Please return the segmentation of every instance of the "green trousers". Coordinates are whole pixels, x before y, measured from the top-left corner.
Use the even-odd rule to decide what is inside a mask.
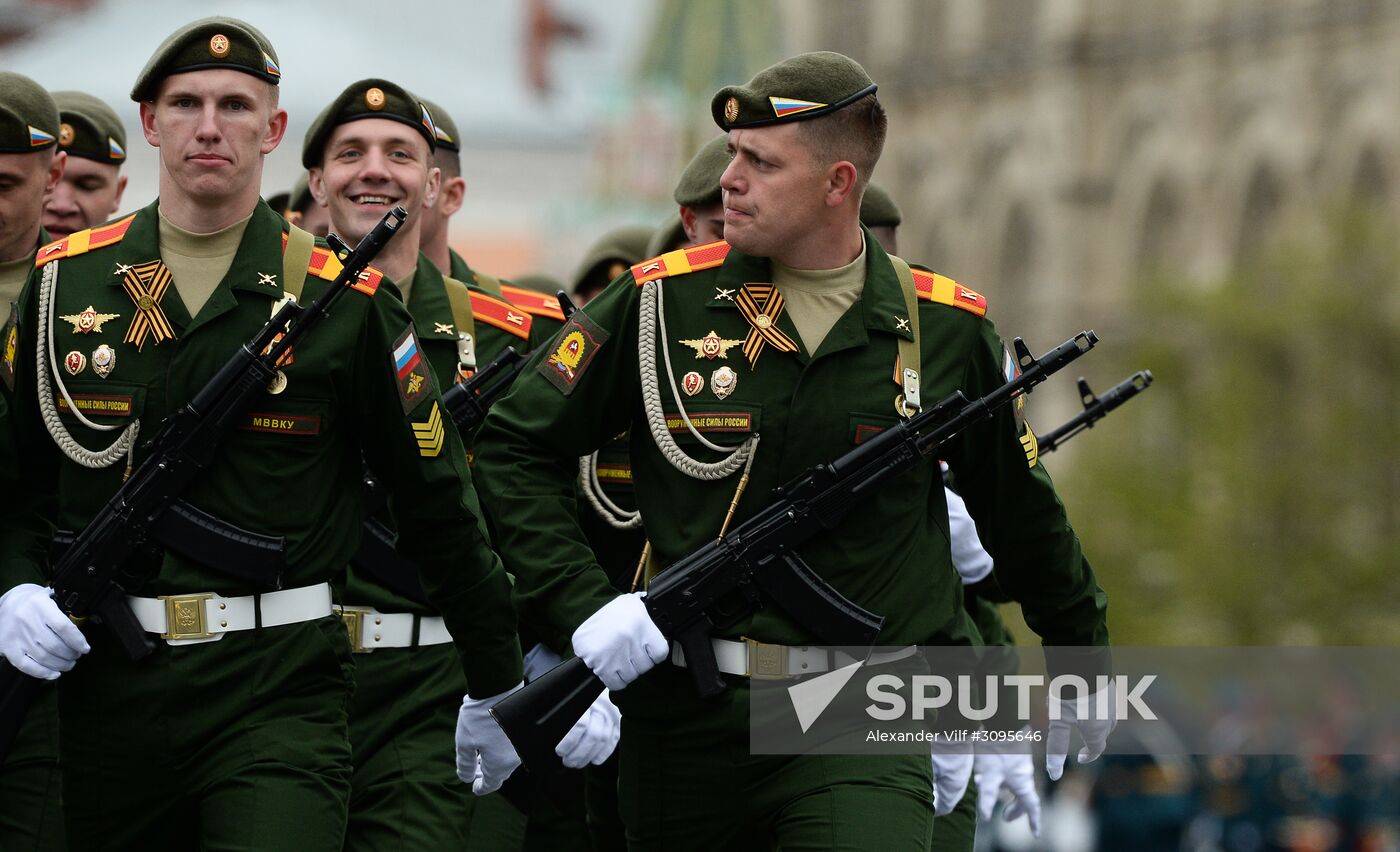
[[[976,809],[977,789],[975,781],[969,781],[966,793],[952,812],[945,816],[935,818],[930,848],[931,852],[971,852],[974,846],[977,817]]]
[[[357,852],[403,850],[491,850],[495,852],[518,852],[524,843],[525,817],[497,794],[477,798],[456,776],[454,743],[457,716],[466,685],[454,645],[446,644],[416,648],[384,649],[354,656],[356,689],[349,718],[354,770],[345,848]]]
[[[216,642],[174,647],[160,641],[151,656],[133,663],[99,633],[92,652],[60,680],[61,761],[69,842],[73,848],[152,852],[194,849],[215,852],[286,850],[340,852],[350,788],[350,753],[346,720],[352,685],[348,637],[339,618],[329,617],[299,624],[226,634]]]
[[[29,711],[16,739],[0,770],[0,850],[7,852],[61,852],[67,848],[63,818],[57,711],[57,684],[48,684]]]
[[[933,824],[930,760],[921,755],[750,755],[747,717],[716,724],[715,718],[671,725],[630,722],[624,715],[619,768],[619,799],[630,850],[782,850],[786,852],[887,852],[928,848]],[[723,708],[715,717],[733,716]]]
[[[619,811],[618,790],[618,752],[614,751],[613,755],[601,765],[584,768],[586,813],[587,826],[593,852],[626,852],[625,832]]]

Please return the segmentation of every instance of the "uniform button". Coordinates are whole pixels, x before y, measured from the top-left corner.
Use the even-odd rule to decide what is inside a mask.
[[[228,624],[229,623],[225,620],[221,620],[220,622],[220,626],[224,628],[227,628]]]
[[[375,624],[378,625],[382,625],[382,618],[376,616],[375,620]]]
[[[220,602],[219,605],[219,609],[222,610],[226,610],[227,606],[228,605],[224,602]]]
[[[374,640],[377,642],[381,641],[381,635],[376,633],[374,636]]]

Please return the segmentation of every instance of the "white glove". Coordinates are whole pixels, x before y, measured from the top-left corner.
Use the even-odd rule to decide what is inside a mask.
[[[554,750],[567,768],[580,768],[588,764],[601,764],[611,755],[620,737],[620,710],[611,702],[608,691],[604,691],[559,743]],[[537,644],[524,658],[525,677],[527,682],[534,680],[562,662],[560,656],[542,644]]]
[[[488,710],[500,701],[523,687],[522,683],[503,693],[484,699],[475,699],[465,695],[460,709],[455,739],[457,776],[464,782],[471,783],[475,795],[484,795],[498,790],[521,762],[516,750]]]
[[[936,816],[945,816],[952,812],[964,796],[973,771],[974,756],[968,743],[945,743],[935,742],[931,750],[934,786],[934,804]]]
[[[644,593],[623,594],[606,604],[579,626],[572,636],[573,650],[609,690],[621,690],[666,658],[670,651],[668,642],[649,616],[642,599]]]
[[[0,654],[21,672],[32,677],[53,680],[73,667],[78,657],[90,651],[90,646],[81,632],[52,600],[52,590],[35,584],[19,584],[0,596]]]
[[[620,738],[620,712],[610,699],[610,693],[605,689],[554,749],[566,768],[580,768],[590,764],[602,764],[613,752]]]
[[[1048,697],[1052,712],[1047,731],[1046,746],[1046,770],[1051,781],[1061,778],[1069,747],[1071,730],[1078,730],[1086,745],[1078,752],[1077,759],[1080,764],[1090,763],[1105,751],[1107,738],[1116,725],[1116,692],[1114,681],[1110,680],[1105,690],[1076,700]],[[1097,708],[1100,697],[1106,692],[1107,719],[1098,718]],[[1052,713],[1056,704],[1060,709],[1060,719],[1054,719]]]
[[[950,489],[945,488],[945,495],[948,511],[952,561],[964,585],[976,583],[986,578],[993,571],[993,560],[983,547],[975,525],[962,498]]]
[[[974,777],[977,783],[979,820],[985,822],[991,819],[994,807],[1003,789],[1009,792],[1012,801],[1003,814],[1003,820],[1010,822],[1026,814],[1033,835],[1040,836],[1040,801],[1035,787],[1032,755],[1028,752],[986,750],[980,742],[974,761]],[[1000,747],[1014,749],[1018,745],[1009,744],[989,744],[992,749]]]

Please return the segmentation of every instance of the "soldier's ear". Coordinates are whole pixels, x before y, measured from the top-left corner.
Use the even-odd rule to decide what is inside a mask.
[[[63,151],[59,151],[53,154],[52,159],[49,165],[46,182],[45,193],[51,193],[56,188],[61,181],[66,165],[68,154]]]
[[[824,199],[828,207],[838,207],[847,201],[854,193],[857,183],[858,174],[855,166],[850,161],[842,160],[831,165],[827,168],[826,175],[827,184]]]
[[[445,217],[450,217],[460,210],[463,204],[466,188],[466,182],[464,178],[458,176],[443,179],[437,204],[440,213]]]
[[[425,209],[432,209],[439,201],[442,183],[441,178],[441,170],[437,167],[431,167],[429,173],[422,206]]]
[[[322,171],[320,167],[312,167],[308,173],[308,188],[311,194],[319,206],[324,207],[328,207],[328,196],[324,184]]]
[[[273,111],[260,147],[261,153],[265,155],[269,154],[277,148],[285,134],[287,128],[288,116],[287,111],[277,106]]]
[[[117,180],[117,187],[113,202],[112,208],[108,215],[113,217],[121,208],[121,203],[128,181],[128,176],[124,175],[120,175]]]
[[[160,138],[155,119],[155,107],[153,101],[144,101],[139,104],[139,112],[143,134],[148,142],[153,147],[160,148]]]

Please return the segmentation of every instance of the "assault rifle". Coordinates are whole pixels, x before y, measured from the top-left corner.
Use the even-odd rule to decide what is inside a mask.
[[[774,502],[715,542],[708,543],[655,576],[644,599],[648,613],[663,634],[680,645],[700,696],[713,696],[725,687],[711,644],[712,613],[756,610],[769,603],[777,606],[823,644],[868,647],[874,643],[884,619],[852,603],[825,582],[802,559],[794,549],[820,532],[837,527],[852,508],[866,501],[868,495],[926,459],[936,458],[941,448],[963,430],[993,413],[1091,349],[1098,341],[1093,331],[1082,332],[1036,360],[1019,337],[1013,343],[1022,374],[984,397],[969,402],[960,391],[885,430],[830,463],[815,466],[776,491]],[[575,656],[499,703],[491,711],[527,767],[542,768],[555,764],[554,748],[605,687],[580,659]]]
[[[1101,396],[1095,396],[1084,377],[1077,380],[1084,411],[1061,426],[1039,437],[1037,442],[1040,453],[1052,452],[1072,437],[1087,429],[1092,428],[1096,422],[1150,386],[1153,380],[1151,372],[1143,369],[1112,388]]]
[[[184,490],[214,461],[221,441],[237,419],[278,374],[278,361],[326,316],[337,299],[353,285],[407,217],[407,213],[397,206],[352,250],[333,234],[327,241],[343,268],[332,283],[308,306],[289,300],[251,340],[243,344],[214,376],[184,407],[166,419],[148,446],[147,455],[53,565],[51,584],[58,607],[79,625],[89,618],[104,625],[125,653],[135,661],[152,653],[154,645],[126,602],[126,594],[144,583],[157,546],[152,530]],[[0,759],[7,751],[43,681],[27,676],[0,660]]]

